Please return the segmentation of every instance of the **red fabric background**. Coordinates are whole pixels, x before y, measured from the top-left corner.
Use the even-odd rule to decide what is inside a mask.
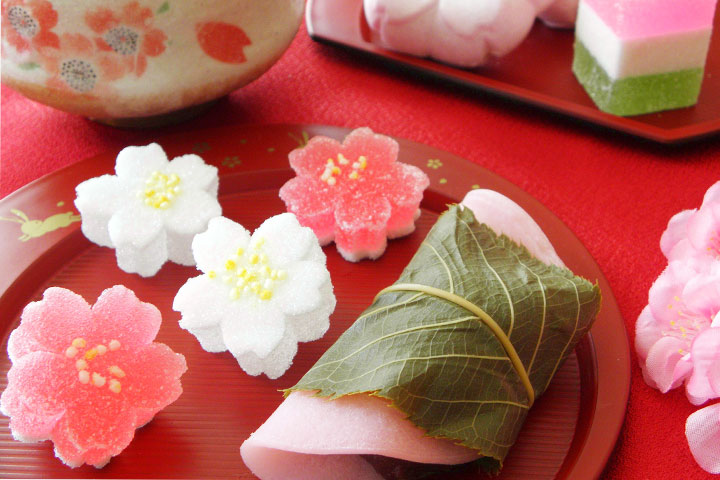
[[[375,131],[428,144],[476,162],[517,184],[547,206],[573,230],[596,259],[612,286],[633,343],[635,319],[647,301],[647,290],[666,264],[657,244],[669,218],[678,211],[699,206],[706,189],[720,178],[720,136],[680,147],[659,146],[523,105],[387,69],[378,63],[311,41],[303,26],[283,58],[259,80],[221,100],[210,112],[188,123],[169,128],[147,131],[117,130],[31,102],[7,87],[2,87],[0,198],[44,174],[107,150],[148,143],[167,133],[237,123],[312,123],[352,127],[369,126]],[[680,390],[664,395],[644,384],[633,353],[632,389],[624,430],[602,478],[629,480],[710,478],[693,461],[684,436],[684,421],[695,409]]]

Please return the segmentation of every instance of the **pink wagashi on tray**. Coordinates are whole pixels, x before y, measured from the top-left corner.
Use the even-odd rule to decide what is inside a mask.
[[[100,468],[126,448],[133,438],[135,430],[149,422],[155,415],[178,398],[182,392],[180,378],[187,368],[184,356],[173,352],[167,345],[153,342],[161,324],[160,313],[155,306],[139,301],[131,290],[119,285],[104,291],[92,307],[81,297],[68,289],[53,287],[46,289],[42,300],[28,304],[23,311],[20,325],[11,333],[8,343],[8,352],[12,365],[8,375],[8,384],[0,399],[1,412],[10,417],[10,428],[14,439],[25,442],[53,441],[56,457],[72,468],[86,463]]]
[[[364,11],[368,24],[381,44],[391,49],[417,56],[426,56],[457,66],[470,68],[483,65],[493,58],[504,56],[515,48],[525,39],[538,15],[547,25],[570,28],[574,23],[578,0],[501,0],[483,1],[451,0],[364,0]]]
[[[425,189],[429,184],[428,176],[417,167],[397,161],[399,146],[392,138],[374,133],[368,128],[358,128],[347,135],[342,144],[334,139],[322,136],[313,137],[306,146],[292,151],[289,156],[290,164],[297,175],[280,188],[280,196],[285,203],[289,212],[294,213],[301,224],[312,229],[323,246],[334,241],[339,251],[347,261],[358,261],[364,258],[376,259],[384,253],[388,239],[404,236],[414,231],[415,221],[420,214],[419,205]]]

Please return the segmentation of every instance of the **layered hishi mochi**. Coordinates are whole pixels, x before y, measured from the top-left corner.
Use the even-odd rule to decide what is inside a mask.
[[[704,69],[711,36],[716,0],[581,0],[578,9],[573,71],[580,82],[600,110],[617,115],[628,116],[695,105],[698,98],[704,74]]]

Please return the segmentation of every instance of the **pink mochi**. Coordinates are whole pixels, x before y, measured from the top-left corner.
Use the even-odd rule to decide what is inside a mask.
[[[506,55],[518,46],[528,35],[538,15],[547,24],[554,27],[570,27],[574,24],[578,0],[503,0],[481,1],[455,0],[363,0],[364,13],[375,41],[388,48],[415,56],[428,57],[459,67],[472,68],[485,65],[493,59]]]
[[[155,306],[139,301],[132,291],[123,286],[116,286],[104,291],[92,307],[80,296],[69,290],[53,287],[46,290],[41,301],[29,303],[24,309],[19,326],[11,333],[8,343],[8,353],[12,363],[8,376],[8,384],[0,399],[0,411],[10,417],[10,427],[14,439],[25,442],[52,441],[58,458],[72,468],[86,463],[100,468],[121,452],[132,440],[135,430],[150,421],[158,412],[177,399],[182,392],[180,377],[187,369],[184,356],[173,352],[167,345],[153,342],[161,323],[161,314]]]
[[[323,136],[313,137],[305,147],[294,150],[289,155],[290,164],[297,176],[284,184],[279,193],[289,212],[295,214],[301,224],[312,229],[323,246],[334,241],[339,252],[347,261],[358,261],[364,258],[376,259],[384,253],[388,239],[406,235],[414,231],[416,218],[420,215],[419,205],[429,180],[426,174],[416,167],[396,161],[399,147],[396,141],[389,137],[374,133],[368,128],[360,128],[351,132],[342,142]]]

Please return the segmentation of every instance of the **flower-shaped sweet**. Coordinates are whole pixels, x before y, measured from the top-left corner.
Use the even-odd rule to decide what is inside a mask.
[[[57,25],[58,15],[48,0],[9,0],[2,2],[2,31],[4,39],[19,52],[29,51],[32,47],[36,48],[46,47],[59,48],[59,37],[50,30]]]
[[[369,128],[360,128],[351,132],[342,143],[328,137],[318,136],[311,138],[306,146],[292,151],[289,156],[290,164],[297,175],[280,188],[280,196],[290,212],[295,214],[302,225],[312,228],[323,246],[334,240],[339,251],[348,261],[357,261],[363,258],[378,258],[385,250],[388,238],[394,238],[409,234],[414,230],[424,189],[429,185],[429,178],[419,168],[396,161],[398,153],[398,143],[389,137],[373,133]]]
[[[474,67],[485,64],[489,59],[507,54],[525,39],[537,15],[541,13],[548,23],[565,26],[575,19],[567,17],[572,14],[572,2],[577,6],[577,0],[492,0],[475,2],[463,0],[364,0],[364,12],[369,25],[378,37],[381,43],[391,49],[417,56],[428,56],[444,62],[463,67]]]
[[[711,378],[720,374],[720,265],[720,261],[707,264],[688,261],[672,261],[651,287],[649,293],[649,304],[643,309],[636,323],[636,348],[645,380],[651,386],[665,392],[686,382],[686,396],[694,404],[701,404],[712,398],[719,397],[720,391],[713,388]]]
[[[21,441],[34,442],[50,439],[54,443],[55,453],[67,466],[76,467],[86,463],[100,468],[126,447],[133,438],[135,429],[149,422],[158,412],[177,399],[182,392],[180,377],[187,369],[184,357],[163,344],[153,342],[161,323],[160,313],[153,305],[139,301],[132,291],[122,286],[116,286],[104,291],[92,307],[80,296],[68,290],[55,287],[47,289],[41,301],[31,303],[24,309],[20,325],[11,334],[8,343],[8,351],[12,364],[8,377],[8,384],[0,399],[1,412],[10,417],[10,427],[14,438]]]
[[[720,181],[709,188],[705,194],[703,201],[699,209],[685,210],[673,216],[669,222],[666,230],[661,237],[661,249],[669,261],[679,260],[692,257],[709,260],[714,259],[720,259]]]
[[[147,56],[154,57],[164,52],[166,36],[164,32],[152,26],[152,22],[154,15],[151,9],[147,7],[141,7],[136,0],[123,6],[118,12],[106,7],[99,7],[85,14],[85,21],[97,36],[94,40],[100,50],[106,52],[113,52],[121,57],[127,71],[134,72],[137,77],[142,76],[147,67]]]
[[[196,236],[192,245],[197,265],[204,274],[190,279],[180,288],[174,300],[173,309],[182,313],[180,326],[196,336],[204,349],[210,352],[230,351],[244,370],[251,375],[265,374],[273,379],[282,375],[289,367],[297,351],[297,342],[306,342],[320,338],[329,327],[329,317],[336,305],[329,273],[325,265],[325,257],[312,230],[301,226],[294,215],[287,213],[268,218],[252,235],[240,225],[224,217],[211,219],[207,231]]]
[[[206,165],[199,156],[191,154],[181,156],[169,161],[161,147],[154,143],[144,147],[127,147],[120,152],[116,160],[115,175],[105,175],[87,180],[76,187],[77,196],[75,204],[82,216],[82,231],[88,239],[100,245],[115,248],[119,267],[125,271],[147,276],[154,275],[167,260],[186,265],[194,265],[191,246],[194,235],[206,229],[209,219],[221,215],[221,208],[217,200],[218,177],[216,167]]]

